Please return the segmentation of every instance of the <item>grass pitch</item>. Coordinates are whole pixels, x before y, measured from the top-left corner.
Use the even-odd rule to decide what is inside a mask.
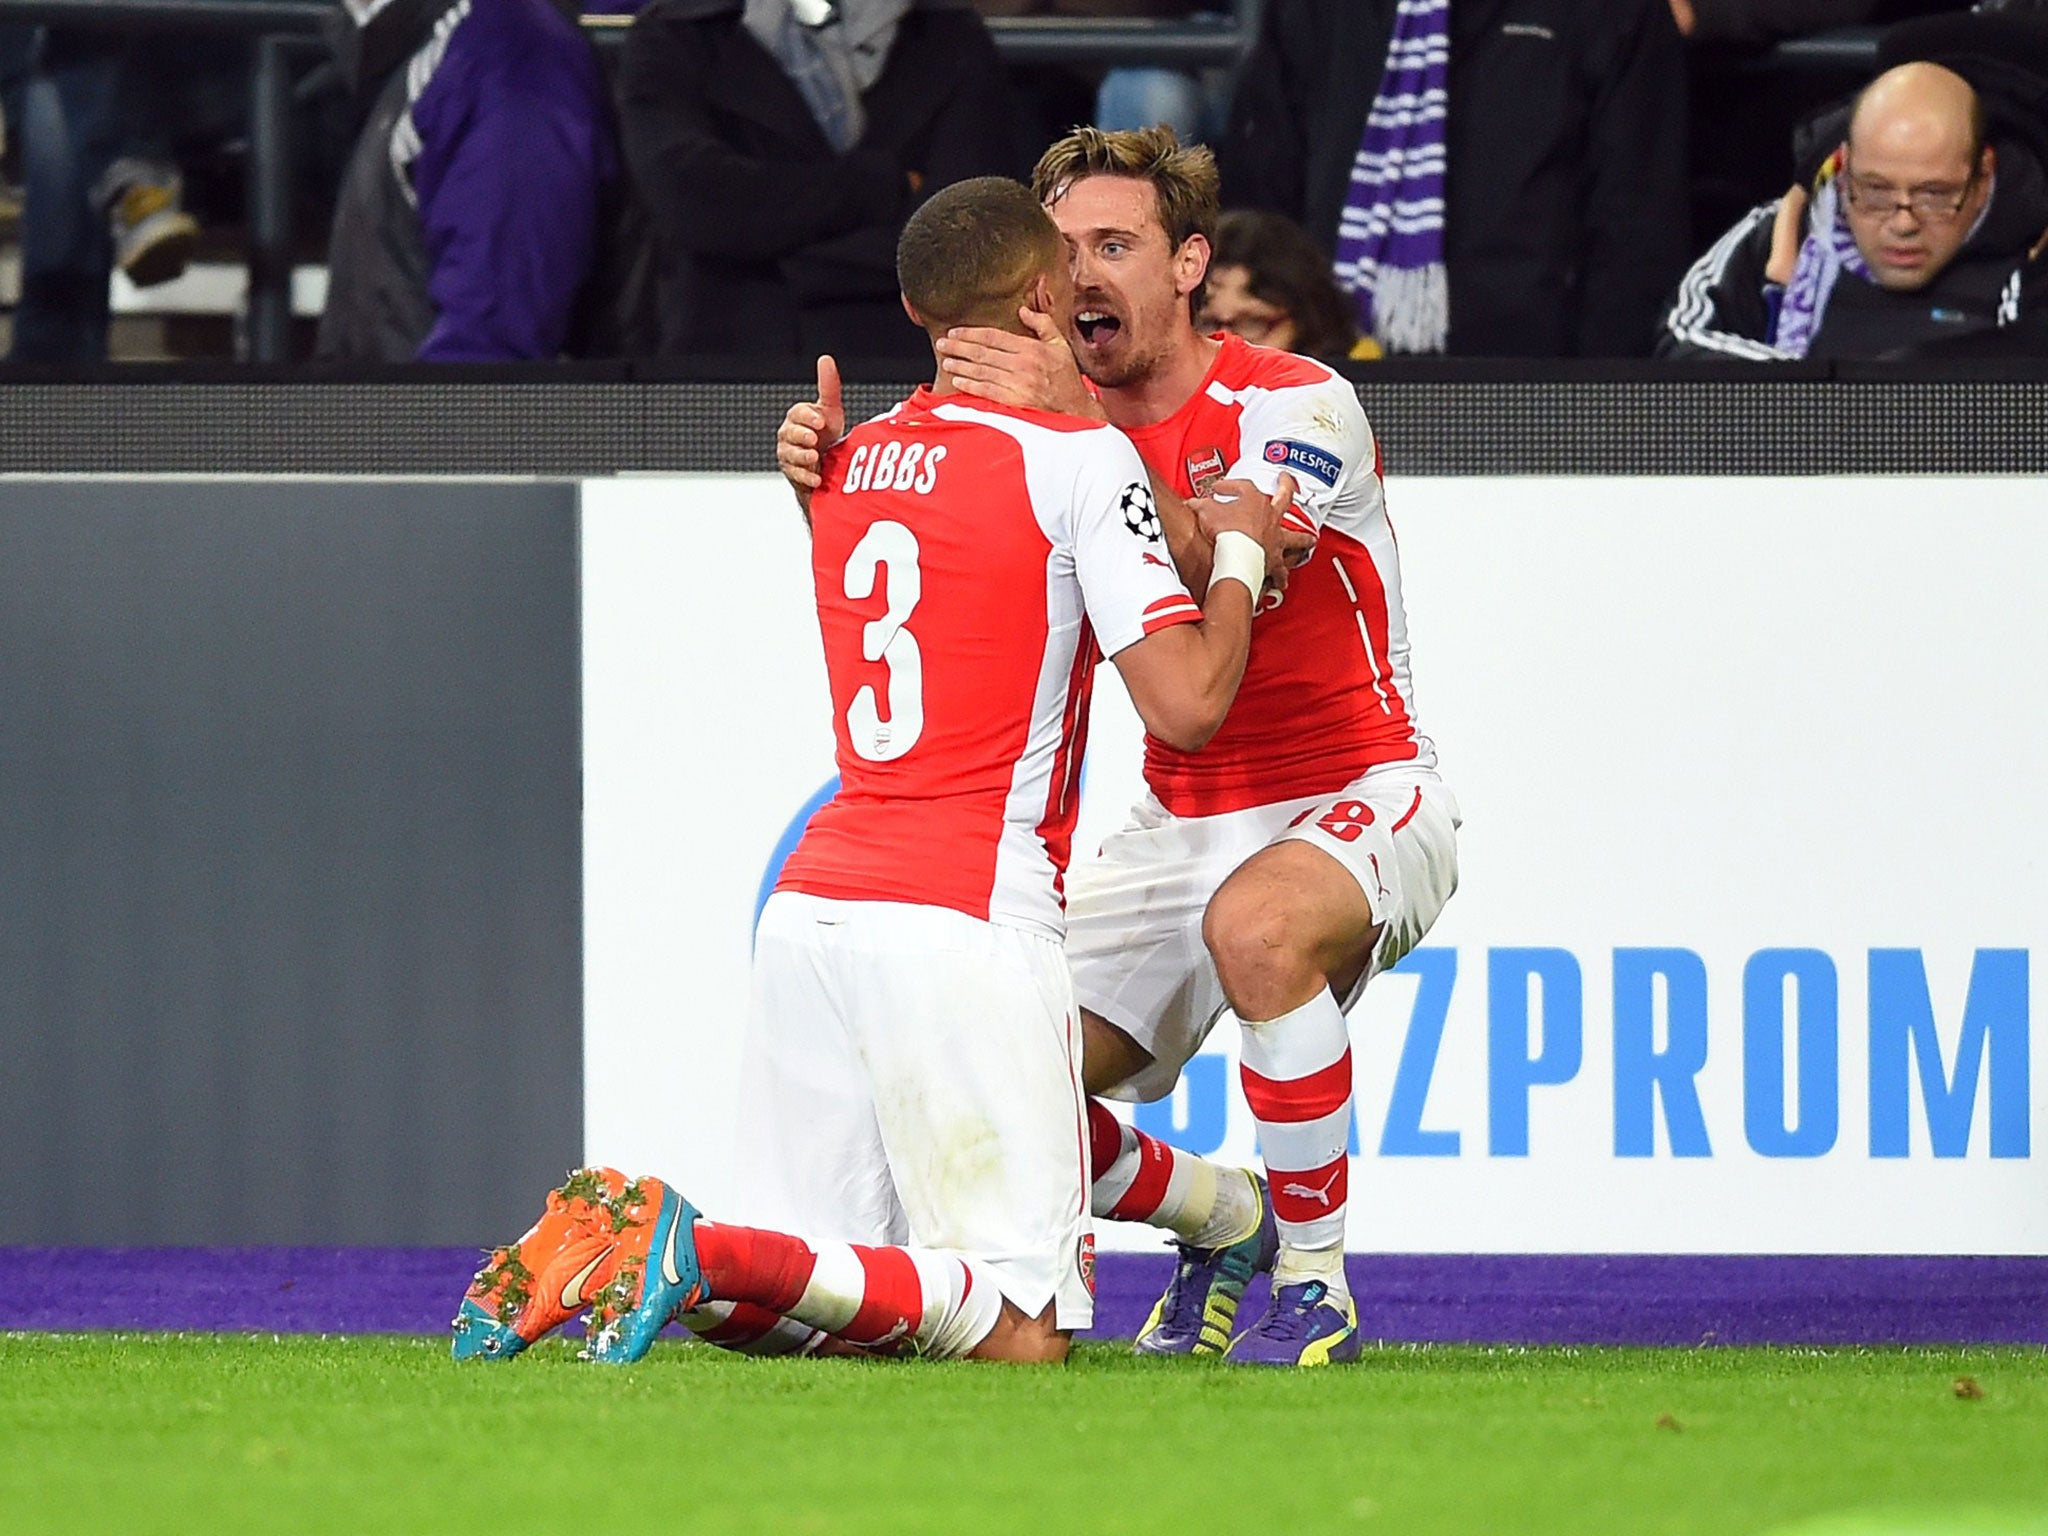
[[[126,1334],[0,1335],[0,1533],[341,1532],[739,1532],[1040,1533],[1378,1532],[1902,1536],[1907,1532],[2048,1536],[2048,1355],[2039,1349],[1870,1351],[1384,1348],[1351,1367],[1286,1374],[1134,1359],[1113,1346],[1085,1346],[1065,1371],[858,1361],[752,1361],[665,1341],[643,1365],[619,1371],[577,1364],[571,1344],[547,1343],[510,1365],[452,1365],[439,1339]]]

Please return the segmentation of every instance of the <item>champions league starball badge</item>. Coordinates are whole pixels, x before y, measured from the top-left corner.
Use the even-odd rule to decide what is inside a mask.
[[[1132,533],[1150,542],[1158,542],[1162,536],[1162,529],[1152,494],[1148,486],[1133,482],[1122,491],[1120,499],[1120,507],[1125,525]]]

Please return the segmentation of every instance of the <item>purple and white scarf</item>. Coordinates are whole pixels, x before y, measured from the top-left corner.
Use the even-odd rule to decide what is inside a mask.
[[[1780,300],[1770,344],[1786,357],[1798,359],[1806,357],[1837,281],[1844,269],[1866,280],[1870,273],[1844,217],[1838,152],[1823,168],[1822,178],[1813,196],[1806,235],[1799,248],[1793,271]]]
[[[1383,75],[1355,159],[1339,228],[1334,269],[1340,285],[1354,296],[1362,331],[1393,352],[1443,352],[1447,343],[1449,306],[1444,237],[1450,0],[1399,0]]]

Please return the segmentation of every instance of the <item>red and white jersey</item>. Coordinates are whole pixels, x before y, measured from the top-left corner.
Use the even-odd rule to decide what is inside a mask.
[[[1147,464],[1185,497],[1200,494],[1221,477],[1246,478],[1270,493],[1284,471],[1298,486],[1290,523],[1320,536],[1312,559],[1294,572],[1284,593],[1268,594],[1260,603],[1246,672],[1225,723],[1207,746],[1188,754],[1147,736],[1146,780],[1159,801],[1175,815],[1199,816],[1336,791],[1379,763],[1435,764],[1433,745],[1417,732],[1396,543],[1385,509],[1377,447],[1352,385],[1319,362],[1226,337],[1201,389],[1171,417],[1151,426],[1126,429]]]
[[[1059,935],[1092,673],[1098,661],[1165,627],[1202,617],[1170,562],[1143,463],[1122,433],[1097,423],[921,389],[893,411],[857,428],[825,454],[811,506],[814,580],[834,715],[841,789],[815,816],[785,864],[777,886],[827,898],[922,903]]]

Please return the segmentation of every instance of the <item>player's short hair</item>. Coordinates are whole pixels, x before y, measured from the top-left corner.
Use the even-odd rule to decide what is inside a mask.
[[[1038,276],[1061,268],[1067,259],[1059,233],[1030,189],[1006,177],[980,177],[948,185],[928,199],[908,220],[897,246],[897,274],[903,294],[930,328],[980,324],[1016,330],[1017,312]]]
[[[1220,182],[1215,156],[1205,145],[1181,145],[1172,127],[1161,125],[1142,129],[1109,131],[1087,126],[1075,128],[1046,149],[1033,172],[1032,190],[1041,203],[1050,203],[1072,183],[1094,176],[1120,176],[1149,182],[1155,192],[1159,219],[1174,251],[1197,233],[1212,241],[1219,216]]]

